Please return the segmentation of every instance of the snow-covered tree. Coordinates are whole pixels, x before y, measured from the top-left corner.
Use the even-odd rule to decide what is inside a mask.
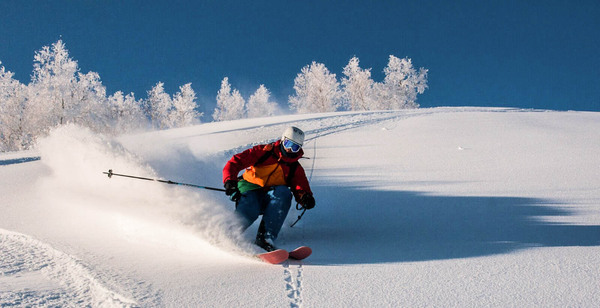
[[[221,87],[217,94],[217,106],[213,114],[213,119],[216,121],[226,121],[231,120],[240,119],[245,117],[245,102],[238,90],[234,89],[232,90],[230,83],[229,85],[228,77],[225,77],[221,83]]]
[[[377,109],[377,102],[375,99],[373,90],[374,82],[371,78],[371,69],[361,69],[359,65],[359,60],[357,57],[353,57],[346,66],[343,71],[344,77],[341,82],[343,90],[343,97],[349,110],[357,111],[362,110],[372,110]]]
[[[26,105],[26,97],[25,86],[13,78],[14,74],[10,71],[6,71],[0,61],[0,152],[5,151],[15,151],[24,149],[28,146],[31,140],[27,133],[27,123],[24,118]]]
[[[141,107],[141,103],[136,100],[133,92],[124,96],[121,91],[118,91],[108,98],[113,126],[112,131],[115,135],[136,131],[146,126],[147,120]]]
[[[0,151],[25,149],[32,145],[36,138],[47,133],[49,129],[62,124],[72,123],[88,127],[97,132],[110,133],[124,133],[148,126],[149,119],[152,127],[160,129],[190,125],[201,116],[195,109],[196,95],[189,84],[180,87],[180,91],[171,98],[164,90],[164,84],[160,82],[148,92],[148,99],[138,102],[132,93],[124,96],[120,91],[108,97],[99,75],[95,72],[81,73],[75,60],[71,59],[63,41],[59,39],[56,43],[44,47],[35,53],[33,74],[30,83],[26,86],[13,79],[13,74],[0,65]],[[244,103],[239,91],[228,92],[230,104],[237,102],[241,107],[237,113],[237,118],[244,113],[243,107]]]
[[[51,127],[68,123],[73,123],[85,126],[101,132],[105,131],[109,128],[110,117],[108,102],[106,96],[106,90],[102,83],[98,74],[94,72],[83,73],[79,72],[77,61],[71,59],[63,41],[60,40],[50,46],[45,46],[34,55],[34,68],[31,82],[28,86],[28,104],[25,118],[32,123],[32,135],[38,136],[44,133]]]
[[[250,96],[247,105],[247,114],[248,118],[265,117],[271,116],[275,115],[277,108],[276,103],[269,101],[270,97],[270,93],[266,87],[261,84],[254,94]]]
[[[416,102],[417,94],[422,94],[427,87],[427,69],[421,68],[418,71],[413,67],[411,59],[407,58],[400,59],[390,54],[388,65],[384,70],[385,76],[384,82],[375,84],[375,90],[379,104],[381,109],[391,109],[418,108],[419,106]]]
[[[330,73],[324,64],[313,61],[312,64],[303,67],[301,71],[294,80],[294,87],[296,94],[289,97],[290,108],[300,113],[327,112],[335,111],[341,106],[341,95],[340,86],[335,74]]]
[[[192,88],[190,83],[180,86],[180,91],[175,94],[173,98],[173,110],[171,114],[171,120],[175,127],[182,127],[191,125],[198,121],[200,116],[203,114],[198,113],[195,109],[197,105],[196,102],[196,94]]]
[[[78,110],[72,115],[74,122],[88,127],[97,132],[104,132],[108,131],[111,124],[110,113],[110,107],[106,95],[106,89],[102,84],[99,74],[95,72],[89,72],[86,74],[78,73],[78,80],[75,88],[73,92],[74,101],[78,102]]]
[[[159,82],[148,92],[148,96],[145,105],[146,112],[151,122],[152,127],[158,129],[166,129],[172,127],[172,120],[170,114],[173,108],[173,102],[170,96],[164,91],[164,83]]]
[[[77,78],[78,66],[77,62],[71,59],[64,43],[60,40],[50,46],[45,46],[34,55],[34,68],[32,78],[30,98],[33,113],[36,117],[35,121],[38,123],[38,129],[44,130],[50,127],[71,122],[76,122],[75,118],[79,113],[80,102],[75,98],[75,91],[77,84]]]

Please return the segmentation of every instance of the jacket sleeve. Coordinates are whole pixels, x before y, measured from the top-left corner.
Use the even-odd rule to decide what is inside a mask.
[[[225,165],[223,171],[223,183],[229,180],[237,180],[240,171],[244,170],[244,169],[253,165],[265,152],[263,149],[265,145],[258,145],[239,153],[234,155]]]
[[[309,194],[312,195],[312,193],[305,171],[301,165],[298,165],[290,184],[290,188],[291,188],[294,195],[295,201],[299,202],[301,197],[305,194]]]

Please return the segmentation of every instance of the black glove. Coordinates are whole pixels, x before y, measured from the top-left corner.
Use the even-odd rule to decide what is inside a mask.
[[[306,209],[311,209],[315,207],[315,201],[314,197],[310,194],[307,193],[307,194],[302,195],[302,196],[299,203]]]
[[[227,180],[224,185],[225,191],[226,189],[225,193],[232,201],[237,202],[241,197],[241,193],[238,188],[237,185],[237,181],[233,180]]]

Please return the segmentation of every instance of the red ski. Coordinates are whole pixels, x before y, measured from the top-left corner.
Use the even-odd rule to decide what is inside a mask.
[[[311,255],[312,251],[313,250],[309,247],[305,246],[301,246],[289,252],[289,258],[291,259],[298,260],[302,260],[306,258]]]
[[[289,254],[286,250],[280,249],[279,249],[272,251],[259,254],[255,255],[258,257],[263,261],[267,263],[274,264],[278,264],[283,262],[287,260],[289,256]]]

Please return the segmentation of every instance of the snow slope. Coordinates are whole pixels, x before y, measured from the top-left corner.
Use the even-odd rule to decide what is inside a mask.
[[[40,143],[37,151],[0,154],[0,306],[4,306],[229,307],[243,307],[508,306],[595,306],[600,300],[600,113],[489,108],[436,108],[403,111],[298,115],[203,124],[186,128],[126,136],[113,140],[70,125],[58,129]],[[289,227],[299,213],[292,210],[277,243],[284,249],[309,244],[315,253],[307,260],[272,266],[250,257],[257,250],[249,244],[257,225],[240,235],[232,213],[233,205],[222,193],[117,177],[107,179],[105,170],[221,188],[221,168],[231,155],[253,145],[276,139],[287,125],[300,126],[307,134],[305,166],[318,202],[293,229]]]

